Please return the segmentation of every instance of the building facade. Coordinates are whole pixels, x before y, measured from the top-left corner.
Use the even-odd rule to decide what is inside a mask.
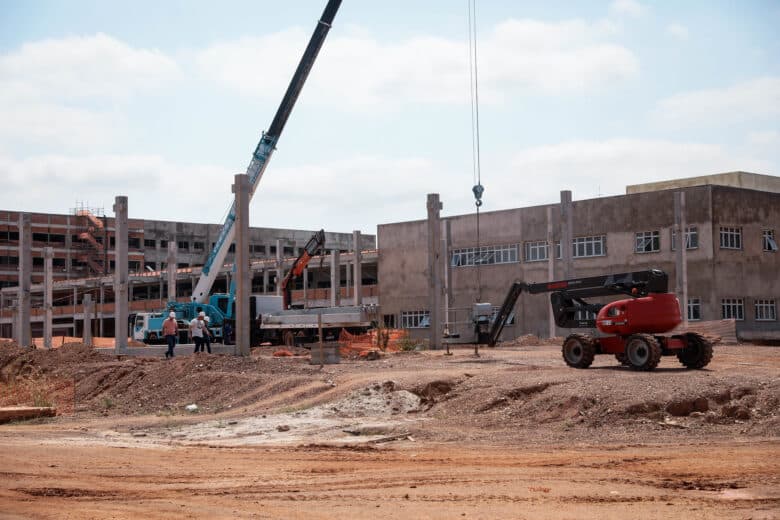
[[[574,201],[562,196],[562,203],[481,213],[478,245],[475,214],[443,218],[445,290],[445,324],[448,332],[472,338],[471,304],[482,301],[499,307],[513,281],[536,282],[658,268],[669,273],[670,291],[676,292],[676,248],[682,246],[674,231],[675,216],[674,193],[685,193],[685,242],[687,261],[687,301],[683,307],[690,321],[734,318],[742,339],[780,338],[777,306],[780,299],[780,253],[777,249],[780,229],[780,178],[737,172],[700,178],[629,187],[626,195]],[[412,221],[378,226],[379,273],[382,313],[386,322],[409,328],[419,337],[427,336],[430,276],[424,267],[428,259],[427,221]],[[551,330],[549,295],[520,295],[513,319],[503,331],[505,340],[530,333],[544,337],[565,334],[564,330]],[[562,243],[569,249],[565,256]]]

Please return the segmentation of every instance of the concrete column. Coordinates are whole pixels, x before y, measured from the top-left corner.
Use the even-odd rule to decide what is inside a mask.
[[[279,238],[276,241],[276,272],[275,291],[277,296],[281,295],[281,283],[284,277],[284,271],[282,259],[282,242]]]
[[[687,252],[685,232],[687,227],[685,203],[685,192],[679,191],[674,193],[674,209],[676,238],[676,255],[675,260],[676,264],[675,268],[676,276],[676,291],[681,307],[682,325],[688,326],[687,304],[688,298],[687,275]]]
[[[94,310],[93,305],[92,296],[90,293],[86,293],[83,298],[82,302],[83,310],[83,343],[89,346],[93,346],[92,333],[92,319]]]
[[[338,307],[340,304],[340,252],[337,248],[331,251],[331,272],[330,285],[331,289],[330,302],[330,307]]]
[[[250,183],[248,174],[237,174],[232,188],[235,198],[236,219],[235,224],[235,274],[236,296],[235,307],[236,355],[248,356],[250,352],[250,328],[251,322],[249,309],[251,290],[251,283],[249,245],[249,205]]]
[[[176,285],[177,281],[177,267],[178,263],[177,254],[177,242],[174,240],[169,240],[168,244],[167,265],[167,278],[168,302],[175,302],[176,300],[177,289]]]
[[[443,297],[444,310],[443,315],[443,325],[445,333],[450,333],[449,324],[449,310],[451,303],[451,289],[452,285],[449,250],[452,239],[451,234],[451,225],[450,220],[442,220],[442,260],[444,292]]]
[[[572,203],[572,192],[568,190],[564,190],[560,192],[561,198],[560,206],[561,216],[561,234],[560,232],[561,239],[563,274],[563,279],[571,279],[574,275],[572,256],[573,224]],[[555,249],[554,244],[551,244],[550,256],[555,256]]]
[[[127,196],[116,196],[113,208],[115,215],[115,259],[114,290],[115,300],[114,307],[115,353],[120,354],[126,352],[128,335],[128,202]]]
[[[105,288],[101,282],[99,290],[100,302],[101,307],[99,315],[99,333],[100,337],[105,337],[104,324],[104,316],[105,294]]]
[[[262,273],[263,275],[263,293],[267,295],[269,283],[269,270],[264,268]]]
[[[547,277],[548,281],[553,281],[555,278],[555,258],[556,254],[554,242],[553,210],[552,206],[547,208],[547,242],[548,246]],[[547,305],[548,313],[548,337],[552,338],[556,336],[556,327],[552,305]]]
[[[31,328],[31,296],[32,256],[31,247],[32,243],[31,220],[31,214],[27,213],[21,213],[19,217],[19,274],[18,283],[19,289],[18,306],[19,310],[18,315],[18,334],[15,335],[19,346],[24,347],[28,347],[32,346]]]
[[[443,207],[438,194],[427,194],[427,205],[428,221],[427,225],[428,237],[428,268],[429,290],[430,336],[430,349],[441,349],[442,332],[441,328],[442,320],[442,288],[441,265],[441,230],[440,211]]]
[[[352,278],[351,261],[347,259],[345,262],[345,293],[348,299],[350,294],[352,284]]]
[[[362,304],[362,251],[360,245],[360,240],[361,234],[359,230],[354,230],[353,235],[354,261],[354,305],[358,306]]]
[[[308,280],[309,274],[308,267],[305,267],[302,273],[303,281],[303,292],[304,308],[309,308],[308,301]]]
[[[44,348],[48,349],[52,349],[52,329],[53,311],[52,307],[53,299],[53,257],[54,255],[52,247],[44,247],[44,319],[43,328]]]

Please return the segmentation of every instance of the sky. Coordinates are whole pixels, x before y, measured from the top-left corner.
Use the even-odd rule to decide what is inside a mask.
[[[233,175],[245,172],[262,131],[269,126],[326,0],[264,1],[137,0],[132,2],[0,0],[0,209],[65,214],[80,205],[103,209],[110,217],[116,195],[128,196],[130,218],[222,223],[232,202]],[[574,200],[625,193],[625,185],[739,170],[780,176],[780,4],[777,0],[654,2],[640,0],[582,1],[476,0],[476,22],[480,133],[480,179],[485,188],[481,212],[558,202],[561,190],[572,190]],[[426,218],[426,194],[440,193],[444,216],[475,212],[468,30],[468,0],[345,0],[250,205],[250,226],[374,233],[378,224]]]

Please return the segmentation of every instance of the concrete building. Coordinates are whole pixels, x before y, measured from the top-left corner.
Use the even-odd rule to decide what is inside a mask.
[[[78,208],[71,215],[32,213],[32,289],[33,301],[32,324],[33,336],[41,336],[43,328],[43,306],[44,248],[53,247],[54,323],[55,335],[81,336],[84,319],[83,299],[88,293],[95,304],[94,336],[113,336],[114,297],[112,285],[114,268],[115,218],[103,216],[101,211]],[[174,241],[177,245],[176,300],[188,300],[222,225],[128,219],[128,265],[130,273],[130,312],[159,311],[167,300],[167,273],[168,243]],[[331,300],[331,263],[336,251],[339,255],[336,267],[340,302],[346,306],[355,300],[353,270],[356,232],[345,233],[325,232],[325,255],[312,259],[305,278],[294,282],[291,302],[295,306],[326,306]],[[252,292],[276,294],[279,271],[286,272],[315,231],[250,227],[250,253],[252,264]],[[11,337],[17,294],[19,254],[19,212],[0,210],[0,337]],[[375,236],[358,234],[362,302],[377,304],[377,280]],[[212,292],[226,292],[229,287],[233,257],[232,246],[221,274],[215,282]]]
[[[446,315],[445,324],[450,332],[473,338],[470,310],[473,303],[480,301],[500,306],[513,280],[536,282],[569,277],[592,276],[660,267],[669,274],[670,291],[676,291],[676,249],[680,244],[674,232],[674,193],[685,193],[687,289],[686,313],[689,321],[734,318],[741,338],[780,338],[777,305],[780,300],[780,253],[777,249],[780,226],[780,178],[741,172],[628,187],[625,195],[570,202],[564,191],[561,203],[480,213],[480,245],[476,241],[476,214],[442,218],[446,247],[444,277]],[[427,220],[378,225],[379,267],[381,310],[386,323],[409,328],[416,337],[427,337],[429,276],[427,269]],[[503,331],[504,340],[531,333],[544,337],[551,335],[549,296],[523,294],[517,303],[514,319]],[[561,247],[561,238],[570,237],[566,252]]]

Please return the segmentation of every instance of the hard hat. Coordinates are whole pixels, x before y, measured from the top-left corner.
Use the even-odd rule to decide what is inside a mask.
[[[200,311],[198,315],[198,317],[205,317],[205,313],[204,311]]]
[[[206,322],[209,322],[210,320],[208,316],[204,316],[206,317],[204,318]]]
[[[171,311],[169,314],[170,319],[171,318],[175,318],[176,316],[175,312]]]

